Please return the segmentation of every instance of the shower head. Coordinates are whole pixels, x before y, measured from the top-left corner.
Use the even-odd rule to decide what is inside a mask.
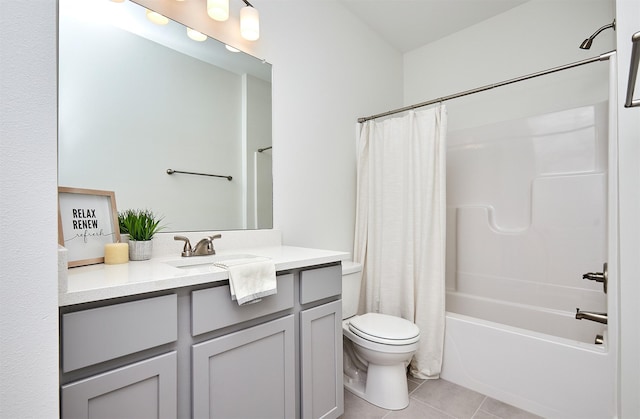
[[[579,48],[582,49],[590,49],[591,46],[593,41],[593,38],[586,38],[581,44]]]
[[[603,31],[607,29],[612,28],[613,28],[615,32],[615,29],[616,22],[614,18],[613,22],[600,28],[592,35],[588,38],[583,41],[580,45],[579,48],[584,49],[590,49],[591,46],[595,37]]]

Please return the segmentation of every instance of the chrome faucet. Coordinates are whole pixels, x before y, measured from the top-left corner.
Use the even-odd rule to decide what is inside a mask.
[[[579,320],[584,319],[604,324],[608,324],[608,317],[607,313],[600,313],[596,312],[582,311],[578,308],[576,308],[576,313],[575,318]]]
[[[222,237],[220,233],[212,236],[206,237],[202,239],[192,248],[191,244],[188,238],[183,236],[174,236],[174,240],[181,240],[185,242],[183,250],[181,254],[184,257],[198,256],[215,255],[215,250],[213,246],[213,240]]]

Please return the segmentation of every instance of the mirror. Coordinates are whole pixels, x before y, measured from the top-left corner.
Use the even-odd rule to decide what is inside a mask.
[[[222,230],[272,228],[271,113],[271,65],[241,52],[231,52],[221,43],[213,39],[197,42],[187,37],[187,28],[171,20],[165,25],[152,24],[145,16],[145,9],[131,2],[118,3],[102,0],[59,0],[59,87],[58,184],[62,186],[114,191],[118,210],[133,208],[149,209],[164,218],[165,231]]]

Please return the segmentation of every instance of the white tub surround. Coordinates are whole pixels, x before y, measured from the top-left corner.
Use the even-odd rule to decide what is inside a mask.
[[[59,306],[65,306],[195,285],[228,280],[228,271],[213,266],[214,256],[199,256],[184,258],[180,255],[184,243],[173,240],[174,233],[164,233],[154,237],[154,257],[146,261],[131,261],[125,264],[115,265],[99,264],[69,269],[59,275],[60,284]],[[214,242],[217,256],[248,255],[271,258],[275,264],[276,271],[280,271],[341,261],[349,257],[349,253],[345,252],[315,249],[280,245],[279,240],[272,240],[280,234],[271,230],[246,232],[222,232],[222,238]],[[194,243],[213,232],[176,233],[187,236]],[[189,268],[177,267],[186,263],[196,263],[200,265]]]

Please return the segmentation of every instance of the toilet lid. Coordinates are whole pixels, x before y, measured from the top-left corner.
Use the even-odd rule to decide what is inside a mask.
[[[365,339],[375,342],[391,345],[405,345],[417,342],[419,339],[419,328],[413,323],[403,318],[377,313],[368,313],[363,315],[354,317],[350,320],[349,325],[350,330],[355,334]]]

